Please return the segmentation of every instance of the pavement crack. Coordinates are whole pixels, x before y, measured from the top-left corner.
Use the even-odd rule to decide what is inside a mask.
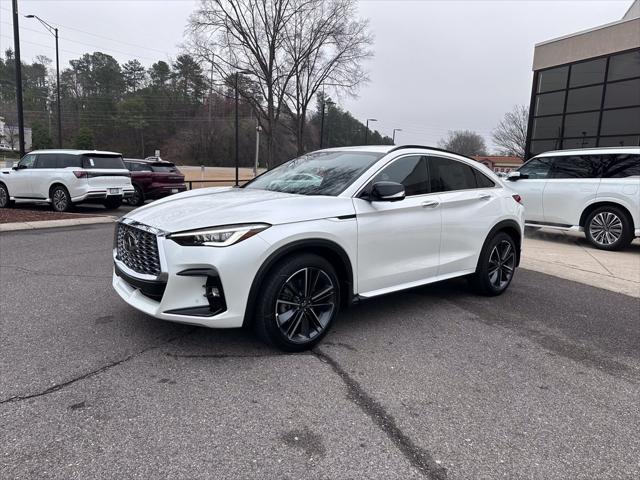
[[[180,354],[168,352],[164,355],[174,358],[216,358],[220,359],[229,358],[253,358],[286,357],[310,356],[314,355],[310,353],[305,354],[305,353],[300,354],[270,353],[242,354],[227,354],[223,353],[203,354]]]
[[[0,405],[10,403],[22,401],[47,395],[61,390],[68,386],[97,375],[131,360],[152,350],[159,348],[168,343],[178,340],[187,336],[197,330],[197,326],[187,332],[168,339],[158,344],[150,346],[146,348],[123,358],[81,375],[62,383],[55,385],[37,393],[26,395],[17,395],[0,401]]]
[[[360,384],[347,373],[337,361],[327,354],[316,349],[312,352],[319,360],[329,365],[342,380],[347,388],[350,400],[355,404],[377,425],[415,468],[430,480],[446,480],[447,476],[446,469],[438,464],[430,453],[417,445],[400,429],[395,420],[380,403],[363,390]]]

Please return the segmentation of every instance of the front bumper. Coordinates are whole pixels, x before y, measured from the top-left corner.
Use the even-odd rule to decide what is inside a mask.
[[[257,235],[235,245],[227,247],[182,247],[160,234],[157,238],[162,273],[156,277],[133,272],[117,258],[114,250],[114,269],[112,283],[113,287],[123,300],[133,307],[147,314],[159,319],[214,328],[234,328],[242,326],[251,285],[259,267],[266,258],[269,244]],[[220,309],[211,308],[212,301],[219,302],[221,298],[223,305]],[[215,300],[216,289],[220,296]]]

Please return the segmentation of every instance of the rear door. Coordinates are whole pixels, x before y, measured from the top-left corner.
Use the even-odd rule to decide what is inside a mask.
[[[525,218],[527,222],[544,222],[543,194],[550,173],[553,157],[538,157],[530,160],[517,170],[522,176],[510,186],[510,187],[521,196],[523,205],[525,206]]]
[[[599,163],[600,155],[561,155],[553,157],[551,171],[544,190],[543,197],[544,223],[565,226],[579,225],[580,216],[586,205],[590,204],[595,199],[600,181]]]
[[[475,270],[479,254],[487,234],[496,222],[496,218],[501,210],[500,190],[491,179],[466,163],[451,158],[433,155],[429,157],[429,172],[431,191],[438,193],[441,202],[440,207],[442,218],[442,231],[440,247],[440,265],[437,275],[446,275]]]
[[[42,153],[44,154],[39,154],[32,175],[32,185],[35,195],[42,197],[48,198],[49,194],[49,189],[53,180],[54,180],[58,177],[59,169],[62,168],[62,155],[54,153]]]
[[[107,190],[107,194],[122,195],[122,191],[123,187],[131,186],[130,174],[124,164],[122,157],[118,155],[98,154],[86,154],[82,156],[82,166],[88,173],[88,183],[90,190]]]

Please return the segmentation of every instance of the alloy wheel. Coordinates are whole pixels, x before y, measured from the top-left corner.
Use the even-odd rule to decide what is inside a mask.
[[[65,191],[59,188],[55,190],[53,196],[53,200],[54,208],[58,211],[66,211],[68,204],[68,200],[67,195]]]
[[[509,283],[515,271],[516,259],[515,250],[510,242],[506,240],[503,240],[493,247],[489,259],[489,263],[488,274],[491,285],[498,290],[504,289]]]
[[[618,242],[623,233],[623,224],[621,219],[615,214],[611,212],[605,211],[594,216],[589,225],[589,232],[592,239],[599,245],[608,246]]]
[[[292,274],[284,283],[276,299],[275,312],[277,324],[282,334],[290,341],[297,343],[306,343],[321,334],[327,327],[337,306],[337,290],[330,276],[320,268],[308,267],[299,270]]]

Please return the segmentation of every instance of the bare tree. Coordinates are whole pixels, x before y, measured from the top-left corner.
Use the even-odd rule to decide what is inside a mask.
[[[356,19],[357,0],[295,0],[294,16],[285,26],[283,48],[294,70],[294,78],[285,96],[288,111],[292,117],[297,143],[298,154],[305,152],[304,137],[308,107],[321,87],[326,85],[336,91],[351,94],[368,78],[362,66],[363,61],[374,55],[370,48],[373,42],[373,37],[368,31],[368,20]]]
[[[458,130],[454,131],[449,131],[446,138],[440,140],[439,145],[440,147],[460,154],[469,156],[478,155],[486,155],[486,146],[483,137],[475,132],[467,130]]]
[[[17,126],[5,125],[5,131],[6,133],[5,138],[6,142],[12,150],[16,150],[18,148],[19,138],[19,131]]]
[[[529,112],[527,107],[523,105],[515,105],[511,111],[506,113],[503,119],[494,130],[492,133],[492,142],[500,148],[500,153],[504,155],[516,156],[522,158],[525,156],[525,148],[527,133]]]
[[[295,73],[295,67],[289,57],[284,53],[283,46],[287,34],[286,26],[296,14],[297,8],[305,8],[312,0],[201,0],[200,8],[189,19],[190,38],[189,47],[198,58],[209,62],[227,83],[232,82],[237,72],[241,71],[249,76],[260,92],[260,96],[241,94],[259,114],[258,118],[267,139],[267,166],[272,164],[274,131],[276,131],[284,105],[284,96]]]

